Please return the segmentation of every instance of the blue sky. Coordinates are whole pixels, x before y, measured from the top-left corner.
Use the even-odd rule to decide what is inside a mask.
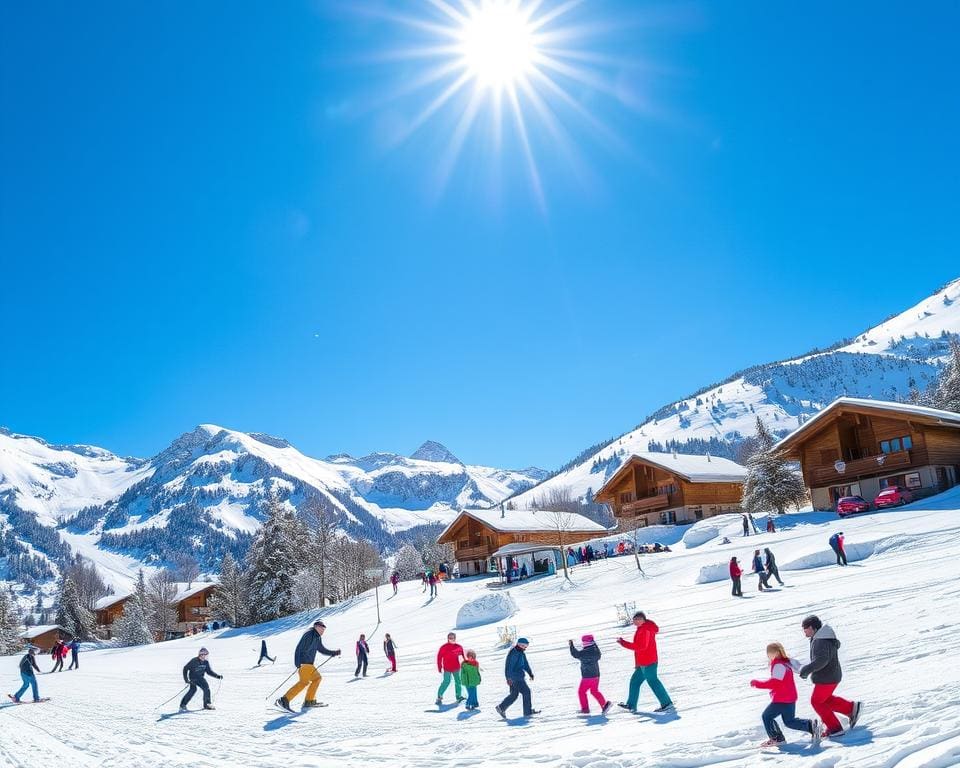
[[[0,255],[3,277],[0,424],[53,441],[95,443],[124,454],[149,455],[202,421],[284,436],[309,455],[413,450],[426,438],[442,441],[465,461],[505,466],[557,466],[590,444],[629,429],[655,408],[747,365],[793,355],[856,333],[915,302],[957,275],[960,181],[957,29],[960,9],[955,3],[857,2],[652,4],[595,0],[570,15],[582,51],[605,56],[593,81],[565,83],[578,105],[620,140],[612,141],[571,109],[556,109],[561,142],[526,112],[543,198],[536,195],[515,130],[494,150],[484,106],[444,184],[437,181],[463,103],[447,104],[402,142],[397,135],[438,92],[429,88],[399,97],[396,90],[423,74],[425,62],[385,55],[425,43],[425,32],[324,0],[310,3],[5,4],[0,25]],[[436,21],[425,2],[376,3]]]

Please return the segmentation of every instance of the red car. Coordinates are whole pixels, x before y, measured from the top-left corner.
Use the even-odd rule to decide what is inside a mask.
[[[859,496],[840,497],[837,503],[837,512],[840,517],[844,517],[851,514],[870,511],[870,505],[866,500]]]
[[[877,508],[882,508],[894,506],[900,506],[912,502],[912,495],[911,491],[901,486],[889,486],[880,492],[880,493],[875,499],[874,503]]]

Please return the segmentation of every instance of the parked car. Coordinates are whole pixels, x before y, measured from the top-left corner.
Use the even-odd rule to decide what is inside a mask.
[[[911,491],[901,486],[889,486],[880,492],[880,493],[875,499],[874,503],[877,508],[881,508],[893,506],[900,506],[912,502],[912,495]]]
[[[844,517],[851,514],[866,512],[870,510],[870,504],[863,498],[859,496],[848,496],[839,498],[837,505],[837,512],[840,517]]]

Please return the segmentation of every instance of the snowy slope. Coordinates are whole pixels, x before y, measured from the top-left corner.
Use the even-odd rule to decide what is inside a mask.
[[[635,429],[615,439],[516,499],[518,506],[527,505],[539,498],[546,498],[553,488],[568,488],[577,497],[591,496],[614,474],[627,456],[648,450],[652,442],[662,449],[670,440],[679,441],[681,452],[698,453],[710,448],[715,454],[738,440],[753,434],[758,416],[779,435],[792,430],[836,398],[843,395],[890,400],[906,399],[912,386],[924,390],[934,381],[940,365],[950,350],[945,334],[960,334],[960,278],[913,307],[857,337],[853,342],[827,352],[806,355],[792,360],[757,366],[689,397],[665,406]],[[692,440],[704,442],[687,446],[681,445]]]
[[[397,598],[380,588],[381,626],[377,626],[373,593],[325,611],[325,644],[345,654],[324,664],[319,698],[331,706],[289,718],[270,708],[266,701],[291,673],[293,648],[313,615],[139,648],[94,651],[81,655],[81,670],[38,677],[42,693],[53,698],[49,704],[0,710],[0,764],[164,768],[340,766],[442,768],[450,766],[561,766],[565,768],[658,768],[787,766],[833,768],[942,768],[960,763],[960,669],[949,661],[960,654],[960,599],[948,575],[960,554],[960,489],[896,510],[843,520],[852,561],[848,568],[833,566],[826,539],[840,523],[822,512],[778,517],[782,531],[718,544],[721,535],[738,532],[738,519],[697,523],[672,552],[643,557],[643,577],[628,556],[574,569],[570,586],[557,576],[515,585],[508,590],[516,609],[510,618],[457,631],[460,643],[478,652],[483,674],[476,713],[458,707],[436,708],[436,651],[464,606],[489,592],[481,579],[442,584],[437,600],[428,600],[416,583],[402,583]],[[766,677],[765,643],[778,639],[801,662],[809,657],[799,621],[814,611],[838,632],[844,676],[838,694],[865,701],[861,725],[846,738],[812,748],[806,735],[788,730],[783,751],[761,752],[760,713],[769,699],[766,692],[749,688],[749,679]],[[633,656],[614,642],[629,631],[617,625],[614,603],[632,601],[659,624],[660,676],[679,708],[674,716],[631,715],[615,709],[609,717],[576,715],[579,666],[567,651],[567,640],[594,633],[601,649],[601,690],[615,702],[624,699]],[[505,723],[492,710],[506,691],[502,673],[505,648],[498,646],[496,625],[509,624],[532,640],[527,654],[537,678],[531,684],[540,716],[524,722],[517,703]],[[763,545],[776,552],[786,586],[761,595],[746,577],[744,599],[732,599],[728,582],[700,578],[734,554],[743,560]],[[183,665],[202,644],[211,650],[210,663],[225,679],[211,681],[217,711],[174,714]],[[369,678],[353,679],[353,642],[365,631],[373,652]],[[399,673],[384,677],[381,644],[385,631],[398,643]],[[0,658],[0,677],[10,690],[18,681],[17,657]],[[812,716],[809,682],[798,680],[800,717]],[[277,664],[255,668],[261,638],[266,640]],[[643,689],[639,709],[649,713],[656,704],[648,689]]]

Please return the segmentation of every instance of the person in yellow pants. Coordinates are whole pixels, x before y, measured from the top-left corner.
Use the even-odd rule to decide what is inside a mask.
[[[338,650],[331,650],[324,647],[321,639],[326,627],[322,620],[317,620],[313,625],[301,638],[296,648],[294,661],[298,671],[298,681],[275,703],[281,708],[293,712],[290,702],[306,688],[306,694],[303,707],[307,708],[320,706],[316,699],[316,694],[322,678],[315,664],[315,657],[318,652],[327,656],[338,656],[342,653]]]

